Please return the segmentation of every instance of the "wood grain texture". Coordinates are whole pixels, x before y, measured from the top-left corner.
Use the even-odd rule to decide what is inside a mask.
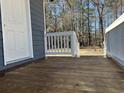
[[[23,67],[21,67],[13,71],[9,72],[7,72],[5,76],[1,78],[0,79],[0,93],[123,93],[124,91],[124,71],[121,69],[109,59],[105,59],[102,57],[92,57],[88,56],[90,57],[72,58],[49,58],[46,60],[40,60],[36,62],[36,61],[30,64]]]

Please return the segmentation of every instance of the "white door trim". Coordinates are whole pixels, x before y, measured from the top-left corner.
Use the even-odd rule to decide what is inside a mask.
[[[25,0],[25,2],[26,4],[27,2],[26,7],[27,14],[26,14],[28,26],[27,25],[28,29],[29,33],[28,32],[29,36],[29,43],[30,49],[29,47],[30,52],[30,56],[28,58],[24,58],[17,60],[12,61],[15,62],[21,61],[26,59],[33,58],[34,57],[33,52],[33,45],[32,32],[31,18],[30,4],[30,0]],[[5,42],[5,30],[4,25],[5,27],[4,18],[3,12],[4,10],[2,5],[2,1],[3,1],[5,0],[0,0],[1,8],[1,13],[2,27],[3,40],[3,44],[4,58],[4,65],[7,65],[6,56],[6,49],[5,48],[6,46],[4,42]]]
[[[46,4],[45,6],[46,2],[43,2],[43,7],[44,19],[44,41],[45,53],[45,58],[47,58],[47,53],[46,55],[47,49],[47,39],[46,34],[47,32],[46,29],[47,31],[46,26],[46,15],[45,11],[46,13],[45,8]]]
[[[30,42],[29,40],[30,44],[30,57],[33,58],[34,58],[33,49],[33,41],[32,32],[32,28],[31,15],[31,11],[30,4],[30,0],[26,0],[27,2],[27,16],[28,26],[29,32],[29,36],[30,40],[29,38]]]

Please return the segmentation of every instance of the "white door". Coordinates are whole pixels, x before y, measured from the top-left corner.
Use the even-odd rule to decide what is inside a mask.
[[[31,57],[31,51],[30,53],[31,49],[30,51],[31,48],[29,32],[30,32],[29,30],[29,26],[27,18],[27,8],[28,4],[27,1],[29,0],[1,0],[2,16],[3,32],[4,50],[4,54],[5,64],[8,64],[13,63],[17,61],[23,60],[28,58]]]

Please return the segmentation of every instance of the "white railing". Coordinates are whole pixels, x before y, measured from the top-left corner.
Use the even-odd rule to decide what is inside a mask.
[[[121,16],[114,22],[106,29],[105,38],[105,51],[106,55],[113,58],[119,62],[120,64],[124,66],[124,14]]]
[[[74,31],[69,31],[67,32],[54,32],[46,33],[46,56],[68,56],[79,57],[79,45],[77,37]]]

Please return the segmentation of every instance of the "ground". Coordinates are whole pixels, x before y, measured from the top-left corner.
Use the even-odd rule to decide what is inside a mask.
[[[88,47],[80,49],[80,55],[83,56],[104,56],[104,54],[103,49],[95,47],[96,48],[91,48]]]
[[[83,56],[79,58],[72,58],[62,57],[54,58],[56,57],[49,58],[46,60],[40,60],[33,62],[32,63],[9,72],[7,72],[5,76],[0,78],[0,93],[124,93],[124,71],[111,60],[110,59],[106,59],[102,56]]]

